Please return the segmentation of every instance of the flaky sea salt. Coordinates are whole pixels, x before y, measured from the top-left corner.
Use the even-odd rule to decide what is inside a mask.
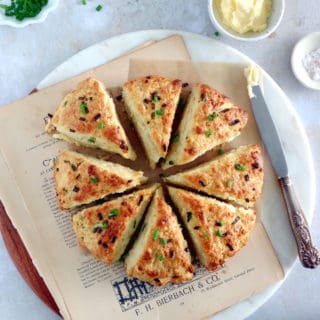
[[[309,75],[311,79],[316,80],[320,80],[320,48],[317,48],[319,49],[309,52],[311,53],[306,54],[302,61],[305,68]]]

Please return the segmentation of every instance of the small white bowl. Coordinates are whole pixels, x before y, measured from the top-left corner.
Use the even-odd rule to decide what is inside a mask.
[[[240,34],[234,31],[223,23],[217,8],[215,0],[208,0],[208,9],[210,18],[215,27],[221,32],[235,39],[245,41],[255,41],[263,39],[267,37],[275,31],[278,27],[283,17],[285,9],[285,0],[272,0],[272,11],[270,16],[268,20],[268,25],[267,29],[261,32],[249,32],[244,34]]]
[[[42,22],[47,18],[48,14],[52,11],[58,6],[59,0],[49,0],[47,5],[46,6],[42,8],[41,12],[35,17],[31,18],[27,18],[22,21],[18,21],[15,17],[9,17],[5,16],[4,11],[4,9],[0,9],[0,25],[7,25],[12,27],[21,28],[31,24],[41,23]],[[5,0],[7,1],[2,1],[1,4],[10,4],[11,0]]]
[[[310,52],[320,48],[320,32],[315,32],[306,36],[299,41],[295,46],[293,50],[291,58],[291,62],[292,70],[296,78],[306,87],[311,89],[320,90],[320,81],[312,80],[307,72],[304,67],[302,61],[305,56]]]

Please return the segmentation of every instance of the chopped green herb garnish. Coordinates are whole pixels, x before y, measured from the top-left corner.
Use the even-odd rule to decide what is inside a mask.
[[[228,182],[227,180],[227,187],[231,187],[233,185],[233,181],[229,180]]]
[[[224,222],[222,221],[220,221],[218,222],[217,223],[218,226],[223,226],[224,224]]]
[[[153,236],[153,240],[157,240],[157,239],[159,235],[159,230],[156,229],[154,232]]]
[[[219,230],[217,230],[216,233],[217,236],[222,237],[223,235],[221,231]]]
[[[82,0],[82,5],[86,5],[86,3],[87,5],[86,0]]]
[[[158,109],[160,110],[156,110],[155,113],[156,114],[160,116],[162,116],[164,112],[162,111],[164,110]]]
[[[104,125],[102,121],[99,121],[98,123],[98,127],[99,129],[103,129]]]
[[[165,245],[167,244],[167,240],[164,238],[162,238],[161,241],[162,244]]]
[[[215,34],[214,35],[217,37],[221,36],[219,35],[221,34],[217,31],[213,33]]]
[[[209,115],[207,118],[208,121],[212,121],[216,118],[218,117],[218,113],[214,112],[214,113]]]
[[[211,136],[212,135],[212,131],[210,130],[206,130],[205,133],[206,136]]]
[[[98,183],[99,181],[100,180],[96,177],[90,177],[90,181],[93,183]]]
[[[159,259],[161,262],[164,258],[163,254],[160,254]]]
[[[106,230],[108,227],[108,222],[104,222],[102,225],[102,229]]]
[[[94,137],[90,137],[88,140],[88,142],[93,143],[97,142],[96,141],[96,138]]]
[[[86,104],[83,102],[80,104],[81,113],[84,114],[84,115],[88,113],[88,109]]]
[[[234,166],[236,170],[241,171],[245,171],[247,169],[245,165],[235,164],[235,166]]]
[[[175,135],[172,139],[172,142],[178,142],[179,140],[179,135]]]
[[[187,212],[187,223],[188,221],[189,223],[192,218],[192,212]]]
[[[209,235],[207,233],[203,235],[204,237],[204,238],[208,239],[209,237]]]
[[[110,217],[118,216],[120,213],[121,212],[117,209],[112,209],[111,211],[110,209],[109,216]]]
[[[96,12],[97,10],[98,12],[102,10],[102,6],[100,5],[99,4],[96,8]]]
[[[153,102],[156,103],[160,100],[159,99],[158,96],[154,96],[153,98]]]
[[[217,151],[219,155],[221,155],[225,152],[224,149],[220,148],[217,150]]]

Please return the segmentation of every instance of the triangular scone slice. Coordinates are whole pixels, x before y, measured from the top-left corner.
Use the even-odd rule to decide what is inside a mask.
[[[102,198],[109,194],[120,193],[143,183],[147,180],[142,171],[135,171],[127,167],[114,163],[105,161],[75,152],[66,150],[60,154],[54,165],[54,175],[59,206],[61,210],[66,210],[80,205],[89,203]]]
[[[251,207],[257,201],[261,194],[263,183],[263,160],[260,147],[259,145],[242,146],[213,160],[192,169],[165,178],[165,181],[178,185],[191,188],[208,194],[214,196],[237,203],[245,207]]]
[[[152,284],[158,286],[164,285],[168,283],[178,283],[189,280],[193,277],[194,268],[191,262],[191,257],[187,245],[176,217],[171,208],[166,202],[163,195],[162,189],[158,189],[153,199],[149,208],[141,231],[131,250],[125,260],[125,267],[129,276],[134,277]]]
[[[86,248],[97,258],[108,264],[111,264],[119,260],[126,248],[141,219],[146,208],[157,186],[155,185],[149,188],[137,191],[131,194],[120,197],[100,205],[88,208],[73,216],[73,227],[79,241],[80,245]]]
[[[99,148],[110,152],[119,154],[125,158],[135,160],[136,155],[132,147],[118,118],[113,100],[106,90],[101,82],[93,78],[88,78],[78,84],[77,88],[71,92],[64,98],[47,125],[46,129],[47,133],[52,134],[56,138],[63,139],[81,146]]]
[[[166,157],[169,144],[173,121],[180,95],[182,85],[180,80],[172,80],[159,76],[149,76],[128,82],[123,85],[123,96],[128,113],[132,120],[136,130],[141,139],[150,162],[150,166],[154,168],[159,159]]]
[[[230,141],[237,137],[245,126],[247,122],[248,118],[247,112],[236,106],[225,96],[216,90],[206,85],[198,84],[193,88],[191,93],[175,138],[171,144],[169,153],[164,168],[173,165],[181,165],[192,161],[201,155],[219,145]]]
[[[251,209],[237,208],[229,204],[204,196],[195,194],[191,192],[175,188],[169,187],[169,192],[170,196],[177,207],[187,229],[192,239],[197,254],[201,263],[209,270],[214,270],[225,263],[227,259],[235,254],[248,243],[249,236],[255,224],[256,216],[255,210]]]

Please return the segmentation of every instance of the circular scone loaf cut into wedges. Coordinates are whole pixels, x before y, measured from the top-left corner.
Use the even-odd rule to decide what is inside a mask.
[[[102,198],[110,194],[116,193],[120,193],[146,182],[147,180],[142,171],[135,171],[127,167],[111,162],[104,161],[90,156],[67,150],[60,154],[54,165],[54,175],[58,202],[61,210],[67,210],[80,205],[89,203]]]
[[[176,135],[170,147],[170,150],[165,163],[162,167],[166,168],[172,165],[180,165],[191,162],[206,152],[223,143],[229,142],[238,136],[246,125],[248,120],[248,115],[246,111],[233,104],[226,96],[214,89],[204,84],[198,84],[193,87],[183,114],[183,116]]]
[[[125,260],[125,267],[129,276],[148,282],[153,285],[158,286],[164,285],[168,283],[178,283],[189,280],[193,278],[194,268],[191,262],[191,257],[180,226],[172,209],[166,202],[161,188],[158,188],[149,208],[141,231],[131,250]]]
[[[81,246],[86,248],[97,258],[107,264],[111,264],[118,261],[124,252],[132,236],[139,224],[146,208],[157,186],[157,184],[149,187],[104,203],[100,205],[88,208],[73,216],[73,227]]]
[[[167,177],[164,181],[180,186],[194,189],[219,198],[234,202],[245,207],[252,207],[259,198],[261,194],[262,190],[264,173],[263,168],[263,160],[260,146],[253,143],[253,145],[242,146],[212,160],[189,170]]]
[[[54,138],[62,139],[81,146],[97,148],[113,153],[116,153],[127,159],[136,160],[136,155],[132,147],[118,118],[113,100],[106,90],[101,82],[93,78],[88,78],[78,84],[77,88],[70,92],[63,100],[46,126],[47,133],[52,134]]]
[[[172,80],[159,76],[149,76],[130,81],[123,85],[123,96],[126,108],[129,115],[142,142],[152,168],[154,168],[161,158],[165,158],[168,150],[173,122],[180,96],[182,85],[181,80]]]
[[[243,247],[248,243],[249,236],[254,227],[256,219],[256,214],[255,210],[251,209],[238,208],[215,199],[200,195],[180,189],[169,187],[169,194],[177,208],[190,235],[200,262],[209,270],[216,270],[219,266],[224,264],[228,258],[233,256]]]

